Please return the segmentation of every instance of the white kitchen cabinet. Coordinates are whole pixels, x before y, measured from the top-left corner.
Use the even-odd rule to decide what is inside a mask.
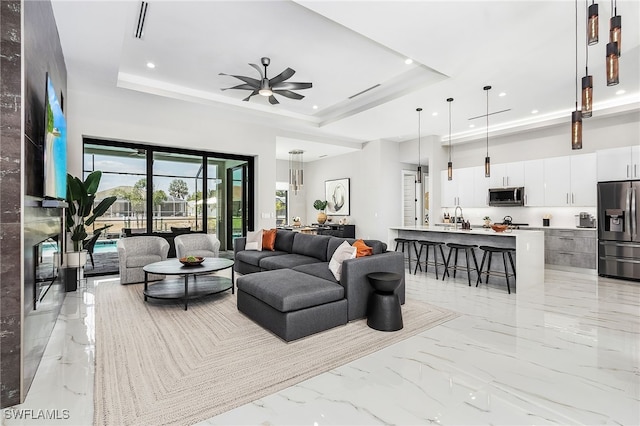
[[[528,161],[524,161],[524,176],[525,198],[525,206],[535,207],[545,205],[544,198],[545,191],[544,187],[545,183],[544,178],[544,160],[530,160]]]
[[[447,178],[447,174],[446,170],[441,172],[441,203],[442,207],[454,207],[458,205],[462,207],[483,207],[487,205],[486,202],[487,187],[482,185],[487,185],[488,179],[484,179],[484,171],[483,167],[472,167],[468,168],[453,169],[453,178],[450,182]]]
[[[490,188],[517,187],[524,186],[525,182],[524,162],[513,162],[511,163],[504,163],[492,165],[491,166]]]
[[[562,206],[577,206],[592,207],[596,205],[596,190],[597,182],[595,170],[596,170],[596,158],[594,154],[578,155],[544,159],[544,205],[553,207]]]
[[[597,181],[616,181],[640,178],[640,146],[615,148],[597,151]]]
[[[597,200],[596,154],[591,154],[575,155],[571,156],[571,205],[576,206],[589,207],[596,206]]]

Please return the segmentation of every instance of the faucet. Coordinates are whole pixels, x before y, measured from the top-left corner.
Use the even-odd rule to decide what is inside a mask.
[[[454,229],[457,230],[458,228],[458,217],[457,212],[459,208],[460,210],[460,217],[463,218],[462,209],[458,204],[455,208],[454,213]]]

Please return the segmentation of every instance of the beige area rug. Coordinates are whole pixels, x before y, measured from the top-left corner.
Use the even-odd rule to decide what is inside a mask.
[[[100,284],[96,289],[96,361],[94,407],[94,425],[141,425],[192,424],[268,395],[369,354],[454,318],[459,314],[424,303],[408,301],[403,307],[404,328],[397,332],[382,332],[370,329],[362,319],[287,344],[237,311],[236,296],[229,292],[192,302],[186,312],[180,304],[144,303],[142,293],[143,285],[121,285],[117,283]]]

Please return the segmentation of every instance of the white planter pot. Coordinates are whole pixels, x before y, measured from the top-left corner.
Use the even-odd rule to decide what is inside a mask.
[[[87,256],[88,252],[85,250],[78,252],[65,252],[65,265],[68,267],[84,267],[87,261]]]

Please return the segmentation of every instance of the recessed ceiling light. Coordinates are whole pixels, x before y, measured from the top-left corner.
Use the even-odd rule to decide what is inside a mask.
[[[313,105],[312,109],[313,108],[315,110],[319,109],[318,108],[318,106],[317,105]]]
[[[406,60],[405,58],[405,64],[409,65],[413,63],[413,60],[411,58],[407,58]]]
[[[621,95],[625,93],[626,93],[626,91],[622,89],[617,91],[616,90],[616,95]]]
[[[434,112],[433,111],[432,116],[437,116],[438,114],[438,112]]]
[[[474,124],[470,124],[469,126],[470,128],[474,128],[476,126]]]
[[[146,66],[151,69],[154,69],[155,68],[155,64],[151,62],[147,62]]]
[[[506,92],[501,92],[500,94],[499,92],[499,97],[503,97],[506,96]]]
[[[539,112],[537,111],[539,110],[535,109],[531,111],[532,114],[536,114]]]

